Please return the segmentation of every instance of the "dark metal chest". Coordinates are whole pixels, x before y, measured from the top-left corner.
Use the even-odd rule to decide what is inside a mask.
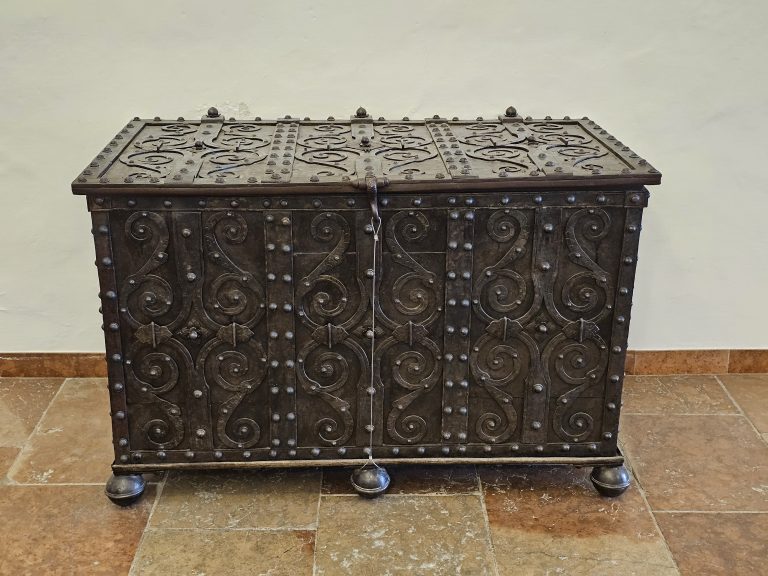
[[[642,211],[649,197],[643,185],[659,183],[658,172],[590,120],[524,120],[513,111],[492,120],[374,120],[362,109],[349,120],[226,120],[213,110],[200,121],[133,120],[126,126],[72,185],[74,193],[87,195],[92,216],[105,331],[117,476],[169,468],[239,467],[356,464],[366,461],[371,446],[379,462],[546,462],[618,467],[617,438],[624,362]]]

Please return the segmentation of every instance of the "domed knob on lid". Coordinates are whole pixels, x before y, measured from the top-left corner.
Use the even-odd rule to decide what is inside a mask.
[[[216,107],[210,107],[207,112],[207,116],[212,118],[217,117],[219,116],[219,112]]]
[[[505,116],[510,117],[518,116],[517,115],[517,111],[515,107],[511,106],[510,106],[506,109],[505,114]]]
[[[367,117],[367,112],[365,108],[361,107],[359,107],[356,112],[356,117],[361,118],[363,118]]]

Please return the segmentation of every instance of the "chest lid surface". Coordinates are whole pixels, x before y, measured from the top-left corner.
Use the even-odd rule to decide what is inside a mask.
[[[592,120],[522,118],[512,106],[500,117],[464,120],[435,117],[423,120],[374,118],[361,107],[351,119],[301,120],[289,116],[276,120],[247,120],[225,119],[214,107],[200,120],[131,120],[71,184],[74,194],[209,194],[218,187],[241,195],[333,192],[362,187],[366,176],[374,176],[391,191],[522,188],[593,188],[597,186],[637,187],[659,183],[662,175],[642,158]]]

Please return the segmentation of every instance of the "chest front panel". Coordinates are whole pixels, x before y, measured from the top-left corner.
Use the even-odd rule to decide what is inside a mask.
[[[121,352],[110,379],[123,385],[127,412],[116,425],[116,454],[121,461],[162,462],[363,458],[371,435],[376,455],[396,457],[463,457],[615,454],[620,385],[641,208],[629,207],[629,192],[565,193],[540,197],[534,193],[394,195],[381,201],[382,224],[376,244],[365,197],[345,196],[200,200],[192,198],[131,202],[117,197],[93,212],[95,231],[106,225],[109,252],[117,321],[104,327],[116,334]]]

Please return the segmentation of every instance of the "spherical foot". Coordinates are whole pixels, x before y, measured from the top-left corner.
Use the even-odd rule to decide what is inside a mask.
[[[615,497],[620,495],[626,491],[630,484],[630,476],[627,470],[622,464],[618,466],[596,466],[593,470],[590,476],[592,483],[596,489],[602,496],[611,497]]]
[[[373,498],[383,493],[388,489],[390,482],[390,478],[385,468],[370,464],[366,465],[353,471],[351,477],[351,483],[358,494],[367,498]]]
[[[143,494],[145,487],[145,482],[143,478],[140,474],[130,475],[115,475],[113,474],[106,483],[105,493],[112,502],[120,506],[128,506],[136,502]]]

